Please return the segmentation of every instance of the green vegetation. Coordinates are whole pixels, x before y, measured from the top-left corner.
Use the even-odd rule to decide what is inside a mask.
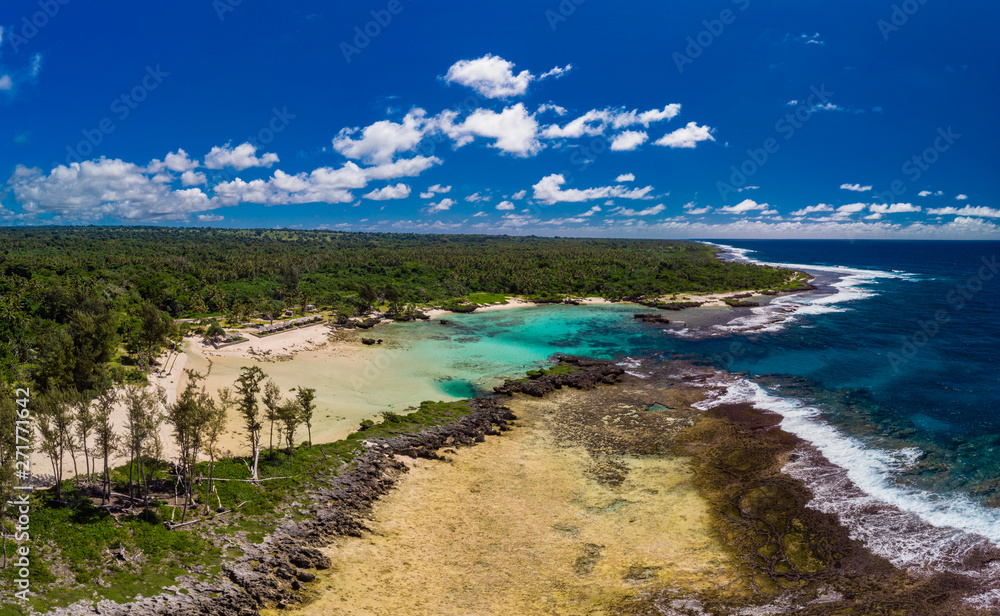
[[[7,383],[31,377],[41,387],[71,385],[82,392],[115,377],[121,382],[137,369],[145,368],[161,346],[179,338],[164,316],[192,318],[224,314],[226,324],[238,324],[255,315],[271,322],[287,310],[315,304],[337,315],[353,316],[378,306],[402,313],[422,305],[491,303],[513,295],[559,300],[567,296],[623,297],[784,288],[791,272],[775,268],[718,261],[709,245],[683,241],[356,233],[317,231],[186,229],[130,227],[0,228],[0,340],[0,375]]]
[[[365,452],[360,440],[416,432],[428,427],[448,423],[470,412],[467,400],[450,402],[424,402],[410,414],[385,413],[385,421],[334,443],[310,446],[304,444],[260,459],[259,474],[261,479],[279,478],[257,483],[250,481],[249,458],[229,458],[215,461],[213,470],[208,461],[195,464],[188,476],[215,476],[214,489],[205,481],[194,484],[193,503],[210,506],[206,512],[193,507],[186,512],[195,525],[169,529],[161,522],[180,519],[186,498],[180,494],[180,505],[174,506],[173,479],[169,466],[160,460],[150,466],[150,483],[167,487],[171,491],[159,494],[149,516],[117,517],[95,505],[94,499],[70,480],[62,482],[62,504],[55,503],[55,489],[37,492],[31,496],[32,558],[31,572],[33,599],[27,604],[39,612],[83,599],[109,598],[124,603],[139,594],[151,596],[174,584],[176,577],[186,574],[203,580],[218,574],[226,552],[224,547],[233,535],[242,534],[251,542],[258,542],[277,526],[279,510],[301,519],[301,510],[289,506],[312,487],[334,487],[338,473],[351,468],[352,459]],[[109,471],[115,491],[125,490],[130,468],[125,466]],[[195,385],[182,405],[189,414],[199,403],[195,399],[202,391]],[[13,587],[14,573],[11,568],[0,571],[0,586]],[[27,612],[17,605],[3,607],[0,616],[20,616]],[[7,554],[13,558],[15,545],[8,541]],[[69,571],[69,577],[58,577],[61,571]]]

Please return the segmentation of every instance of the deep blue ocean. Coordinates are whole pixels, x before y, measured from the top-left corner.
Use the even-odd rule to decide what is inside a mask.
[[[795,395],[816,401],[829,421],[868,441],[882,439],[890,446],[911,443],[925,452],[908,480],[936,490],[965,492],[978,500],[1000,506],[1000,273],[996,259],[1000,256],[999,242],[881,241],[737,241],[724,244],[747,251],[746,256],[759,261],[831,268],[844,267],[899,275],[866,279],[854,288],[865,291],[867,296],[828,305],[832,311],[803,315],[779,331],[742,337],[736,353],[727,353],[732,340],[709,340],[691,344],[692,351],[717,356],[730,370],[747,371],[753,376],[776,375],[799,377],[803,386]],[[759,383],[780,382],[781,378],[757,378]]]

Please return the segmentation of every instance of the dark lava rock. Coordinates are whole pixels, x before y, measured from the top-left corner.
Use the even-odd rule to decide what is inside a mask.
[[[669,324],[670,320],[660,315],[648,313],[638,313],[634,315],[634,319],[639,319],[645,322],[650,323],[654,323]]]
[[[532,396],[539,397],[563,387],[571,387],[579,389],[590,389],[599,384],[612,384],[620,381],[625,373],[624,369],[607,360],[595,359],[557,354],[552,357],[557,359],[561,365],[570,365],[579,368],[569,373],[552,375],[545,375],[526,381],[516,381],[508,380],[502,385],[494,388],[495,393],[501,395],[511,395],[515,393],[524,393]]]

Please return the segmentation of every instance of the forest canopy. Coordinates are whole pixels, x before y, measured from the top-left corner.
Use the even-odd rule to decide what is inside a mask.
[[[62,382],[41,385],[73,386],[80,390],[94,387],[94,366],[109,362],[118,343],[139,351],[156,343],[147,334],[167,327],[170,318],[234,315],[273,314],[283,306],[311,303],[342,313],[363,313],[375,303],[422,306],[457,301],[473,293],[536,296],[599,296],[611,299],[679,293],[779,288],[788,283],[791,272],[784,269],[720,261],[710,245],[689,241],[454,235],[397,234],[286,230],[134,227],[40,227],[0,229],[0,360],[6,382],[17,376],[16,365],[54,364],[36,374],[59,374]]]

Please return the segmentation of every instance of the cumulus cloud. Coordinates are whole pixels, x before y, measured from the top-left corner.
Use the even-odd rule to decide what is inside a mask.
[[[654,109],[641,112],[634,109],[630,111],[620,108],[592,109],[562,126],[556,125],[548,125],[541,132],[542,137],[550,139],[573,138],[602,135],[609,128],[620,129],[640,125],[647,128],[651,123],[670,119],[676,116],[681,108],[679,104],[670,104],[661,109]]]
[[[758,203],[751,199],[747,199],[734,206],[723,206],[721,209],[722,212],[730,214],[741,214],[753,211],[763,211],[768,210],[770,204],[762,203]]]
[[[227,167],[231,167],[237,171],[241,171],[251,167],[269,167],[280,161],[275,153],[265,153],[260,158],[256,156],[257,147],[247,142],[232,149],[228,143],[223,147],[215,146],[204,156],[204,166],[210,169],[221,169]]]
[[[539,106],[536,114],[542,114],[551,111],[555,113],[560,116],[567,114],[567,109],[561,106],[555,104],[547,103]]]
[[[686,126],[665,135],[654,143],[657,145],[674,148],[694,148],[698,142],[708,140],[714,141],[714,137],[711,135],[712,129],[707,126],[699,126],[694,122],[689,122]]]
[[[706,207],[687,209],[686,213],[690,215],[702,215],[707,213],[713,209],[709,206],[704,206]]]
[[[354,200],[353,189],[364,188],[368,181],[364,170],[351,161],[338,168],[322,167],[307,173],[292,175],[276,170],[272,178],[268,180],[254,180],[247,182],[240,178],[217,184],[214,188],[216,195],[223,203],[233,205],[241,202],[268,205],[278,205],[312,203],[346,203]]]
[[[996,218],[1000,217],[1000,209],[991,208],[983,206],[974,206],[968,205],[961,208],[956,208],[951,206],[940,208],[928,208],[927,213],[933,215],[955,215],[971,217],[983,217]]]
[[[623,174],[616,177],[615,181],[619,183],[626,182],[630,182],[635,180],[635,175],[631,173]]]
[[[534,77],[527,69],[515,74],[514,64],[498,56],[487,54],[483,57],[471,60],[461,60],[452,65],[443,79],[449,83],[457,83],[471,88],[481,95],[488,98],[504,98],[523,95]]]
[[[188,170],[183,172],[181,176],[181,181],[183,186],[188,186],[203,185],[207,183],[207,178],[205,173],[192,171]]]
[[[623,207],[619,207],[614,212],[623,216],[648,216],[658,214],[666,209],[665,204],[658,204],[658,205],[640,210],[631,209]]]
[[[483,195],[479,192],[475,192],[465,197],[465,200],[469,202],[475,202],[486,201],[490,200],[490,196],[486,195]]]
[[[958,200],[967,200],[968,198],[968,196],[964,194],[960,194],[955,197],[957,201]]]
[[[837,208],[837,214],[852,214],[864,210],[869,207],[867,203],[853,203],[849,204],[843,205]]]
[[[428,199],[433,198],[435,194],[443,194],[449,192],[453,186],[443,186],[440,184],[436,184],[429,187],[426,192],[420,193],[420,198],[424,199]]]
[[[457,202],[450,198],[445,198],[437,203],[430,203],[427,209],[427,213],[435,213],[443,211],[447,211]]]
[[[396,154],[412,150],[422,139],[429,126],[424,109],[415,108],[406,114],[401,123],[384,120],[376,122],[362,129],[356,128],[343,128],[333,140],[333,148],[347,158],[361,160],[369,164],[385,164],[391,162]],[[360,136],[354,137],[360,130]]]
[[[521,189],[523,190],[518,191],[511,195],[511,199],[515,200],[519,200],[524,199],[527,194],[527,190]]]
[[[436,157],[427,157],[420,155],[407,159],[401,159],[391,163],[382,164],[372,167],[365,167],[363,170],[365,177],[371,180],[393,179],[403,177],[414,177],[433,166],[443,163],[441,159]]]
[[[840,186],[841,189],[852,191],[861,192],[867,192],[871,190],[873,186],[869,185],[863,186],[857,183],[853,184],[845,183]]]
[[[454,141],[457,148],[472,142],[476,136],[495,139],[491,147],[516,156],[525,157],[536,154],[543,147],[537,138],[538,124],[533,114],[529,114],[522,102],[498,112],[488,109],[477,109],[460,123],[454,124],[455,112],[442,113],[440,128]]]
[[[533,198],[548,204],[553,204],[559,202],[579,202],[612,197],[628,199],[649,199],[648,193],[652,191],[652,186],[629,190],[623,186],[611,186],[582,189],[568,189],[564,190],[560,187],[567,182],[562,174],[553,174],[544,177],[533,186],[534,191]]]
[[[34,215],[49,214],[87,221],[97,221],[107,216],[131,220],[175,220],[185,218],[187,214],[220,207],[199,188],[173,190],[162,176],[151,176],[145,168],[122,160],[102,158],[98,160],[57,166],[47,175],[37,168],[29,168],[18,165],[8,182],[8,187],[21,205],[23,214]]]
[[[918,196],[923,197],[929,196],[932,194],[931,191],[925,190],[918,192]]]
[[[909,203],[897,203],[895,204],[872,204],[868,207],[872,212],[882,214],[908,213],[921,211],[921,206],[915,206]]]
[[[835,210],[831,205],[821,203],[816,205],[810,206],[794,211],[789,214],[792,216],[802,216],[818,212],[831,212]]]
[[[196,216],[199,222],[216,222],[224,220],[224,216],[218,215],[214,215],[205,214]]]
[[[363,195],[363,198],[371,200],[389,200],[406,198],[410,195],[411,189],[409,186],[403,183],[397,183],[399,184],[386,186],[372,191]]]
[[[630,151],[635,149],[642,144],[648,139],[647,133],[642,131],[633,131],[629,130],[614,136],[610,148],[613,151]]]
[[[497,204],[496,207],[497,210],[506,211],[514,210],[516,206],[512,202],[504,200]]]

